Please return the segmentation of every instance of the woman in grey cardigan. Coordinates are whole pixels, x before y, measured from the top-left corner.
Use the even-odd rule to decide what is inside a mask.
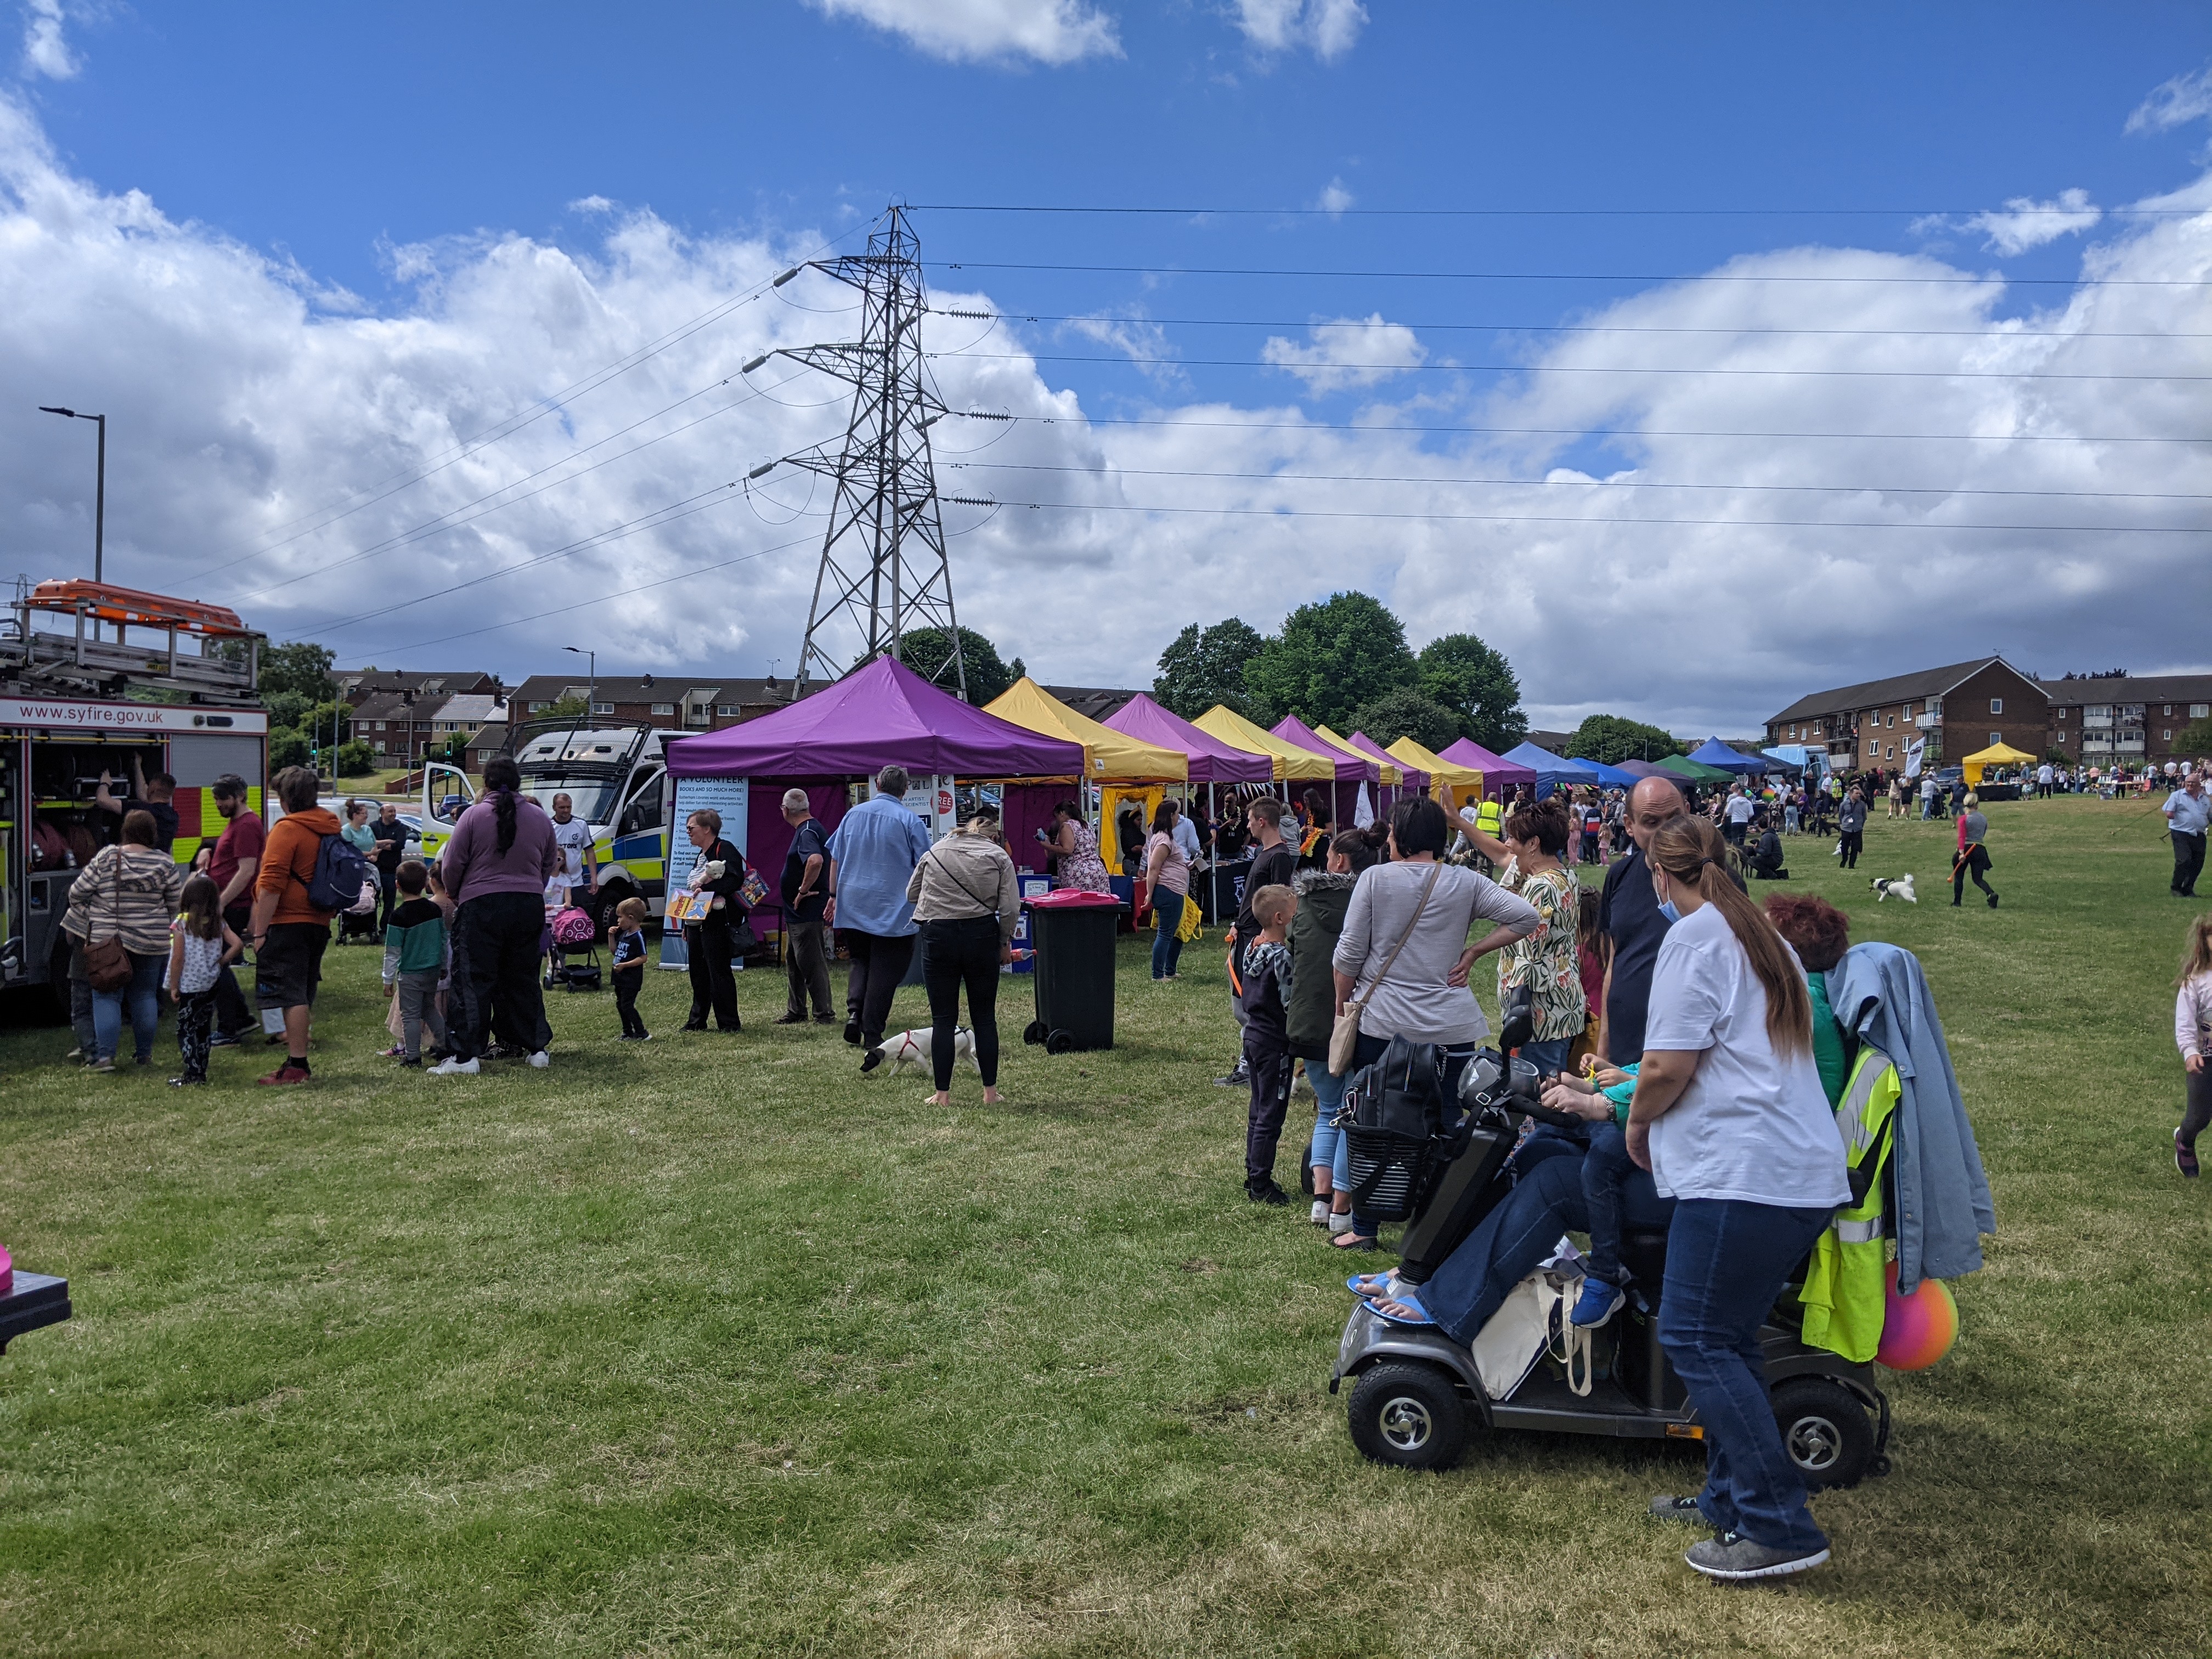
[[[1019,913],[1014,868],[1000,840],[1000,815],[983,807],[961,832],[938,841],[916,865],[906,891],[921,926],[924,981],[932,1012],[931,1060],[935,1091],[929,1103],[949,1105],[960,991],[965,985],[974,1052],[987,1103],[998,1103],[999,1042],[994,1009],[1001,966],[1012,961],[1012,942]],[[862,1064],[871,1071],[881,1058],[876,1050]]]
[[[1379,1058],[1394,1036],[1440,1048],[1443,1087],[1450,1098],[1462,1070],[1490,1030],[1468,982],[1476,960],[1536,931],[1541,920],[1534,907],[1474,871],[1438,863],[1450,834],[1443,809],[1432,800],[1416,798],[1395,808],[1389,831],[1390,861],[1367,871],[1356,885],[1332,959],[1337,1008],[1356,995],[1364,1003],[1353,1072]],[[1340,1248],[1368,1249],[1376,1243],[1376,1225],[1355,1212],[1352,1229],[1331,1239]],[[1470,943],[1478,919],[1493,925]]]
[[[82,1057],[94,1070],[112,1071],[127,1005],[138,1064],[150,1062],[158,1027],[161,974],[167,964],[185,872],[170,855],[155,848],[156,825],[150,812],[134,809],[124,817],[119,843],[102,849],[92,858],[71,885],[63,927],[78,952],[94,941],[119,939],[132,964],[130,979],[111,991],[93,991],[94,1048]]]

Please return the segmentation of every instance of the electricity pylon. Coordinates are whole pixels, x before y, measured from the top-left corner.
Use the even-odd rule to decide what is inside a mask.
[[[864,313],[860,341],[784,349],[781,355],[848,381],[855,390],[844,442],[834,455],[823,447],[784,458],[791,464],[832,479],[835,491],[795,680],[796,697],[817,672],[832,680],[885,651],[898,654],[903,637],[919,629],[938,629],[950,647],[944,659],[915,665],[934,684],[950,666],[958,694],[965,700],[967,688],[927,429],[949,410],[923,380],[921,329],[927,306],[916,238],[905,208],[894,204],[863,253],[812,262],[812,267],[858,289]],[[836,647],[858,635],[859,653],[846,659]]]

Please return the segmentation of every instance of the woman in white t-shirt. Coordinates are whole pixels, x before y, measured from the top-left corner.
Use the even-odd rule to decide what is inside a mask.
[[[1828,1541],[1808,1511],[1804,1485],[1781,1441],[1763,1370],[1759,1330],[1789,1277],[1850,1194],[1844,1147],[1813,1060],[1810,997],[1801,964],[1765,915],[1727,876],[1722,836],[1704,820],[1682,817],[1660,829],[1648,850],[1655,896],[1671,923],[1655,963],[1644,1048],[1626,1138],[1632,1156],[1676,1202],[1659,1315],[1660,1339],[1705,1427],[1709,1480],[1698,1498],[1655,1499],[1655,1512],[1711,1524],[1717,1535],[1689,1552],[1688,1564],[1709,1576],[1735,1579],[1775,1577],[1814,1567],[1828,1559]]]

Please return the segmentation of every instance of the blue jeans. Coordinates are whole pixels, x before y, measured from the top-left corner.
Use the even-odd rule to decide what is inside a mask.
[[[1334,1120],[1341,1107],[1349,1074],[1335,1074],[1326,1070],[1322,1062],[1306,1060],[1307,1078],[1314,1088],[1318,1103],[1309,1165],[1316,1168],[1326,1166],[1331,1170],[1333,1189],[1349,1185],[1348,1146],[1341,1132],[1334,1127]]]
[[[167,953],[144,954],[131,952],[132,973],[124,986],[112,992],[94,991],[92,1009],[96,1057],[114,1060],[118,1054],[125,1007],[128,1006],[137,1059],[149,1061],[154,1049],[160,1014],[160,990],[167,960]]]
[[[1582,1163],[1582,1182],[1591,1246],[1586,1266],[1589,1275],[1616,1285],[1625,1285],[1630,1278],[1620,1260],[1622,1239],[1630,1224],[1647,1231],[1664,1231],[1671,1222],[1675,1200],[1659,1197],[1652,1175],[1635,1165],[1626,1151],[1624,1131],[1610,1123],[1594,1126],[1590,1131],[1589,1150]]]
[[[1535,1066],[1540,1075],[1555,1074],[1566,1069],[1569,1055],[1574,1038],[1531,1041],[1523,1044],[1518,1052],[1520,1057]]]
[[[1151,899],[1156,915],[1156,933],[1152,958],[1152,975],[1156,981],[1176,974],[1182,945],[1178,931],[1186,897],[1164,888],[1154,888]]]
[[[1759,1331],[1791,1269],[1810,1248],[1833,1213],[1827,1208],[1790,1208],[1738,1200],[1685,1199],[1676,1204],[1659,1315],[1659,1338],[1705,1431],[1709,1478],[1698,1502],[1702,1514],[1718,1531],[1733,1531],[1769,1547],[1815,1550],[1828,1541],[1810,1515],[1802,1477],[1786,1452],[1771,1404]]]
[[[1457,1085],[1462,1073],[1480,1047],[1473,1042],[1440,1046],[1444,1055],[1443,1082],[1449,1112],[1457,1111]],[[1363,1033],[1357,1040],[1351,1071],[1355,1073],[1379,1060],[1388,1048],[1389,1037]],[[1370,1217],[1363,1216],[1354,1210],[1352,1233],[1363,1238],[1376,1236],[1380,1224]]]

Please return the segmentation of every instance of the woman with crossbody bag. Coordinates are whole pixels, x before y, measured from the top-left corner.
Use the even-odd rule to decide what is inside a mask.
[[[966,987],[975,1060],[981,1073],[985,1103],[998,1103],[999,1042],[994,1008],[1001,965],[1011,962],[1018,902],[1013,864],[999,840],[1000,817],[988,808],[980,811],[960,832],[936,842],[916,865],[906,890],[921,931],[924,982],[932,1012],[931,1061],[935,1091],[928,1104],[949,1105],[961,988]]]
[[[185,872],[169,855],[155,848],[155,827],[152,814],[137,809],[125,815],[119,843],[102,849],[92,858],[70,886],[64,929],[80,943],[93,995],[94,1048],[84,1058],[92,1070],[112,1071],[127,1006],[138,1063],[150,1062],[158,1026],[161,976],[167,961],[170,924],[176,914]]]
[[[1534,907],[1474,871],[1441,863],[1450,832],[1443,809],[1431,799],[1416,798],[1395,808],[1389,828],[1390,861],[1366,871],[1355,888],[1332,959],[1339,1018],[1331,1042],[1331,1070],[1341,1048],[1352,1050],[1343,1069],[1354,1072],[1380,1058],[1394,1036],[1437,1046],[1443,1053],[1443,1085],[1447,1099],[1454,1098],[1460,1073],[1490,1030],[1468,985],[1471,968],[1480,957],[1536,932],[1541,919]],[[1330,1240],[1338,1248],[1372,1248],[1376,1224],[1355,1212],[1352,1228]],[[1477,919],[1494,924],[1478,941],[1468,941]]]

